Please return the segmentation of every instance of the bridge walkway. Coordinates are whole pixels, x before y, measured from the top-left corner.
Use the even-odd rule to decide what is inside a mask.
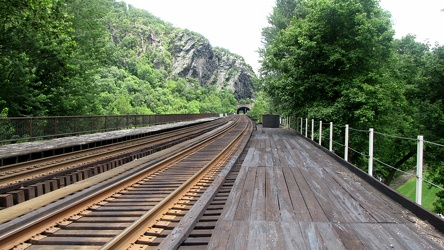
[[[258,126],[252,137],[252,141],[238,177],[209,243],[208,249],[444,249],[444,235],[434,227],[419,218],[352,172],[342,164],[302,137],[290,130],[265,128]]]

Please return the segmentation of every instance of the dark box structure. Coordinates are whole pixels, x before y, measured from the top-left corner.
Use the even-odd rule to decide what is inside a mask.
[[[280,124],[280,116],[278,115],[268,114],[266,115],[262,115],[262,119],[263,127],[266,128],[279,128]]]

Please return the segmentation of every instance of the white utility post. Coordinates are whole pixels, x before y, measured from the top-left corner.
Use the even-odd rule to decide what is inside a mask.
[[[424,143],[423,136],[418,136],[417,149],[417,164],[416,183],[416,203],[420,205],[422,205],[422,182],[423,162],[423,145]]]
[[[306,118],[305,121],[305,137],[307,137],[308,133],[307,135],[308,131],[307,133],[308,129],[308,118]]]
[[[320,121],[319,130],[319,145],[322,145],[322,121]]]
[[[313,142],[314,138],[314,119],[312,119],[311,122],[311,139]]]
[[[368,170],[368,174],[371,176],[373,176],[373,145],[374,133],[374,129],[372,128],[370,128],[369,133],[369,153]]]
[[[344,150],[344,160],[348,162],[348,155],[349,139],[349,126],[348,123],[345,127],[345,140],[344,147],[345,145]]]
[[[329,147],[329,151],[333,152],[333,122],[330,122],[330,140]]]

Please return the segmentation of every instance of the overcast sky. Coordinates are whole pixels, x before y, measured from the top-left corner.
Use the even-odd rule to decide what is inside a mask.
[[[225,48],[244,57],[257,73],[260,66],[257,50],[261,45],[261,29],[267,25],[267,16],[272,12],[272,8],[275,4],[275,0],[156,0],[125,0],[125,2],[148,11],[175,26],[197,32],[209,39],[211,45]],[[432,45],[437,41],[444,45],[444,31],[441,27],[444,23],[444,12],[439,11],[444,8],[444,0],[381,0],[381,6],[392,13],[392,17],[397,39],[409,33],[415,34],[418,41],[424,42],[427,38]]]

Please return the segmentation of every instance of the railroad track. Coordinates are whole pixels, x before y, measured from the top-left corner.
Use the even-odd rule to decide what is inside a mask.
[[[251,133],[251,122],[244,116],[238,116],[236,121],[231,121],[212,132],[172,147],[164,152],[158,152],[93,178],[102,178],[101,183],[81,190],[72,195],[21,217],[4,223],[0,227],[0,248],[54,249],[68,249],[84,247],[88,249],[125,249],[131,247],[145,248],[152,246],[168,249],[172,247],[177,248],[192,232],[198,222],[195,218],[200,218],[208,208],[212,208],[211,202],[226,179],[239,156],[239,147],[243,148]],[[173,233],[164,237],[169,230]],[[161,159],[161,154],[168,155]]]
[[[227,118],[210,122],[154,135],[149,137],[132,140],[69,153],[0,167],[0,196],[3,195],[3,207],[10,207],[58,189],[76,182],[83,180],[117,167],[131,161],[159,151],[195,137],[212,130],[227,122]],[[4,196],[10,194],[9,200]]]

